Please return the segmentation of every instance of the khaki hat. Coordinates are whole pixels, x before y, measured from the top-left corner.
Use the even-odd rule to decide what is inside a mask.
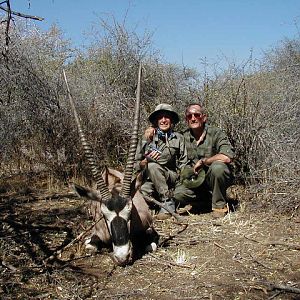
[[[189,188],[196,188],[198,187],[204,182],[205,178],[205,171],[206,170],[202,169],[197,173],[199,174],[195,174],[194,171],[193,167],[189,166],[185,166],[181,171],[180,178],[181,183],[186,187]]]
[[[161,112],[164,111],[170,114],[172,119],[172,122],[175,124],[179,122],[179,116],[176,111],[172,108],[172,106],[168,104],[163,103],[158,105],[157,105],[154,111],[150,114],[148,118],[149,120],[152,124],[155,123],[157,115]]]

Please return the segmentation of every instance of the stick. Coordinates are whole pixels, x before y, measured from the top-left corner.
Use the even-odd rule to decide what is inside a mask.
[[[176,236],[183,232],[184,231],[185,231],[188,226],[188,224],[182,224],[184,225],[183,228],[182,228],[174,234],[172,235],[171,235],[163,240],[163,241],[158,244],[159,247],[161,247],[167,242],[171,240]]]
[[[300,245],[295,244],[283,243],[284,242],[270,241],[264,242],[256,240],[245,235],[244,234],[244,238],[245,238],[251,241],[265,245],[270,245],[274,246],[279,245],[285,246],[290,249],[299,250],[300,250]]]
[[[103,218],[103,216],[100,218],[91,225],[84,231],[78,235],[78,236],[65,246],[59,250],[55,251],[52,255],[44,260],[45,265],[47,262],[52,260],[59,255],[64,251],[70,247],[75,243],[77,242],[89,231]]]
[[[163,208],[167,211],[180,223],[182,223],[183,219],[182,217],[175,213],[170,210],[170,209],[160,202],[153,198],[152,197],[143,195],[143,196],[145,199],[145,200],[153,203],[161,207],[162,208]]]
[[[267,286],[267,287],[270,291],[275,290],[281,290],[287,292],[293,293],[300,294],[300,288],[298,288],[286,285],[278,284],[274,284],[267,282],[263,281],[262,284]]]

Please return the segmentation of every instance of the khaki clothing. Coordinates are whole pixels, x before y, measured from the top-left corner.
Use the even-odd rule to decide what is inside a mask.
[[[141,188],[142,193],[149,196],[154,196],[156,192],[162,202],[167,198],[169,198],[169,190],[174,188],[180,169],[187,164],[187,153],[183,136],[180,133],[175,132],[165,141],[159,139],[157,135],[154,134],[153,141],[149,142],[142,140],[138,147],[136,155],[136,170],[140,172],[140,163],[146,156],[146,154],[155,148],[161,151],[160,158],[156,161],[148,161],[148,166],[143,171],[143,177],[144,179]]]
[[[234,156],[234,151],[232,146],[228,138],[224,132],[220,129],[214,126],[206,125],[206,134],[204,138],[203,142],[198,145],[197,144],[195,139],[191,133],[189,129],[184,131],[183,135],[185,139],[188,156],[189,161],[192,161],[193,166],[200,158],[208,158],[220,153],[225,155],[232,159]]]
[[[200,187],[192,189],[193,188],[188,188],[182,184],[177,184],[174,193],[174,198],[179,202],[184,204],[203,201],[204,196],[209,191],[212,195],[212,208],[223,208],[226,204],[226,191],[232,182],[232,174],[228,165],[222,162],[216,161],[209,166],[203,166],[206,174],[204,183]],[[200,158],[208,158],[220,153],[225,155],[232,159],[234,156],[234,150],[226,134],[220,129],[214,126],[206,125],[205,129],[206,133],[201,143],[198,144],[188,128],[183,134],[186,144],[188,156],[188,162],[192,167]]]

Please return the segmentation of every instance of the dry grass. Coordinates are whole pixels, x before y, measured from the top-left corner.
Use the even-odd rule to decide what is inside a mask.
[[[55,252],[60,250],[91,225],[91,221],[87,218],[84,208],[85,203],[70,196],[69,189],[60,189],[60,194],[41,189],[24,194],[8,192],[0,194],[0,215],[1,219],[0,246],[1,263],[0,268],[0,299],[190,299],[299,299],[300,275],[299,249],[300,243],[300,221],[299,216],[276,215],[269,212],[253,211],[253,204],[240,202],[242,208],[220,220],[213,220],[209,214],[190,215],[186,216],[187,225],[177,224],[173,220],[155,221],[155,227],[159,233],[162,245],[157,252],[145,255],[127,267],[115,267],[106,252],[91,255],[85,252],[81,240],[65,250],[52,262],[46,260]],[[288,287],[294,291],[287,292]]]

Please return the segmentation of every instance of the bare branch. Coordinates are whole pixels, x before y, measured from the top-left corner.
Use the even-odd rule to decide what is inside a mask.
[[[13,11],[9,8],[6,8],[0,5],[0,9],[6,12],[12,14],[10,15],[15,15],[19,17],[30,19],[41,21],[45,20],[44,19],[44,18],[36,16],[28,15],[24,14],[19,12]],[[10,2],[5,1],[0,4],[7,2],[6,3]]]

